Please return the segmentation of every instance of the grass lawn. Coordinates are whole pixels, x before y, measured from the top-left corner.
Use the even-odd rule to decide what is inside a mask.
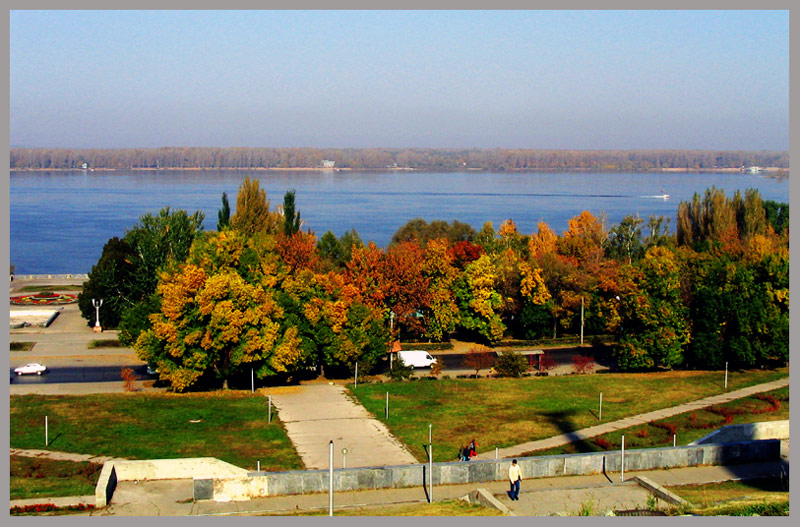
[[[676,415],[669,418],[624,429],[594,437],[586,441],[580,441],[550,449],[524,453],[520,456],[548,455],[582,453],[610,450],[619,450],[621,446],[621,436],[625,435],[625,447],[634,449],[672,446],[674,428],[677,445],[684,445],[701,438],[721,427],[731,424],[742,424],[769,421],[789,420],[789,387],[779,389],[708,408]],[[777,407],[770,402],[759,397],[772,396],[778,402]],[[726,414],[731,415],[730,422],[726,422]]]
[[[77,462],[11,455],[10,460],[10,500],[45,497],[67,496],[94,495],[97,479],[102,468],[101,464],[85,462]]]
[[[690,502],[689,512],[706,516],[741,515],[781,516],[789,514],[789,479],[773,478],[764,478],[755,480],[741,481],[733,481],[703,485],[670,486],[669,490]]]
[[[577,430],[597,424],[599,393],[603,392],[603,421],[610,421],[723,393],[724,373],[715,371],[675,371],[654,373],[571,375],[514,379],[474,379],[422,380],[386,383],[361,384],[355,389],[350,385],[350,393],[409,447],[418,460],[423,461],[427,458],[423,445],[428,443],[428,424],[432,424],[434,461],[451,461],[456,459],[457,451],[473,438],[477,440],[479,453],[488,454],[496,446],[501,448]],[[760,370],[729,372],[728,391],[788,376],[788,367],[772,371]],[[389,420],[385,420],[385,399],[389,392]]]
[[[10,397],[10,446],[14,448],[39,449],[138,459],[197,457],[215,457],[245,469],[255,470],[259,460],[262,470],[273,471],[303,469],[303,464],[273,410],[272,424],[267,423],[267,398],[241,391],[230,391],[198,394],[138,393],[95,394],[78,396],[58,395],[19,395]],[[48,418],[49,445],[44,445],[44,416]]]
[[[334,509],[334,516],[503,516],[500,511],[490,508],[458,500],[442,501],[443,502],[394,505],[366,508]],[[288,516],[328,516],[328,509],[324,511],[312,511],[293,513]]]
[[[19,292],[34,292],[57,291],[82,291],[83,288],[82,285],[68,284],[64,284],[62,285],[32,285],[24,286],[18,289]]]

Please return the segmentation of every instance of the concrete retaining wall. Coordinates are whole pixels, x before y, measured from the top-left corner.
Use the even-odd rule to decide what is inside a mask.
[[[95,493],[96,507],[105,507],[110,500],[118,481],[178,479],[192,479],[199,478],[213,480],[220,480],[224,478],[247,478],[248,471],[215,458],[199,458],[164,459],[156,460],[117,460],[106,462],[103,467],[97,484]]]
[[[750,462],[774,461],[780,459],[780,441],[772,439],[724,444],[712,444],[652,449],[626,450],[624,459],[626,471],[633,471],[705,465],[725,465]],[[325,470],[270,473],[249,472],[245,477],[211,478],[195,478],[195,499],[212,499],[216,501],[245,500],[255,497],[301,494],[328,491],[329,472]],[[570,475],[583,475],[620,471],[621,452],[608,452],[517,458],[525,479]],[[409,487],[428,485],[428,464],[345,469],[334,470],[334,491],[343,491]],[[433,463],[433,485],[473,483],[506,480],[510,459],[461,462]]]
[[[724,443],[768,439],[788,439],[790,430],[788,419],[783,421],[764,422],[725,426],[696,441],[689,443],[692,445],[714,443]]]

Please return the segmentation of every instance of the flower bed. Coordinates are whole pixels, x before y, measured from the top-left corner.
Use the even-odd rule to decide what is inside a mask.
[[[62,305],[77,302],[77,294],[46,292],[40,292],[40,293],[21,295],[10,297],[10,303],[13,305],[22,305],[26,306],[31,305]]]

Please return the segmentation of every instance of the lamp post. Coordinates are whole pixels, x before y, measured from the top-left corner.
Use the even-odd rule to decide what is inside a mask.
[[[393,369],[393,355],[394,351],[393,348],[394,344],[393,337],[393,321],[395,317],[395,313],[392,311],[390,311],[390,340],[390,347],[391,345],[390,352],[390,370]]]
[[[93,329],[94,332],[97,333],[102,332],[102,328],[100,324],[99,317],[99,309],[103,303],[103,299],[99,299],[99,302],[92,298],[92,304],[94,308],[95,306],[96,312],[96,323]]]
[[[583,346],[584,340],[584,298],[585,297],[581,296],[581,317],[580,338],[580,345]]]

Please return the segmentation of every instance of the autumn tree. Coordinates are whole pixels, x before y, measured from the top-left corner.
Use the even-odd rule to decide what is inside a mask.
[[[269,211],[270,203],[267,199],[265,190],[259,188],[259,180],[246,177],[238,191],[236,209],[230,221],[232,228],[248,236],[258,232],[275,233],[282,221],[280,213]]]
[[[457,269],[462,269],[469,263],[479,258],[483,254],[485,254],[483,247],[469,241],[460,241],[453,244],[448,250],[449,255],[452,257],[453,264]]]
[[[439,238],[428,241],[422,260],[422,275],[428,280],[429,286],[428,308],[426,311],[424,336],[434,341],[442,341],[454,331],[458,320],[458,308],[453,291],[453,283],[458,275],[458,271],[453,264],[454,258],[449,249],[447,240]]]
[[[385,306],[396,314],[395,325],[401,334],[419,337],[424,333],[423,313],[428,309],[430,304],[429,279],[424,275],[422,270],[423,252],[418,243],[414,241],[392,245],[385,251],[383,264],[378,270],[383,276],[379,279],[383,284],[382,288]]]
[[[529,253],[532,258],[541,258],[543,255],[555,253],[556,249],[556,244],[558,237],[556,233],[544,222],[540,221],[538,224],[538,230],[536,234],[529,237]]]
[[[497,278],[497,272],[488,255],[484,255],[468,265],[454,283],[454,289],[457,303],[459,307],[459,326],[468,331],[491,343],[500,341],[506,328],[497,312],[503,307],[502,296],[494,289]]]
[[[224,231],[197,239],[187,260],[173,270],[161,273],[157,291],[161,299],[160,311],[150,317],[152,328],[142,333],[137,340],[135,348],[139,359],[157,365],[161,379],[169,382],[174,391],[184,391],[198,384],[203,379],[220,381],[227,387],[228,380],[250,367],[260,379],[289,370],[300,357],[299,341],[296,328],[281,329],[282,308],[276,302],[274,288],[280,278],[280,267],[273,243],[263,238],[247,239],[233,231]]]

